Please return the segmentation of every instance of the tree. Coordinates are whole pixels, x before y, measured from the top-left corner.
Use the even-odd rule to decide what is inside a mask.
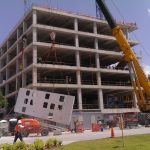
[[[3,96],[1,90],[0,93],[0,110],[2,108],[6,108],[8,103],[7,102],[6,98]]]

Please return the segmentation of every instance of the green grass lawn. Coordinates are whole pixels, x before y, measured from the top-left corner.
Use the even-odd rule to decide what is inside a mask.
[[[59,150],[150,150],[150,134],[146,134],[148,135],[144,135],[128,136],[124,137],[124,148],[123,145],[122,139],[121,137],[115,138],[109,138],[97,140],[91,141],[87,141],[77,142],[63,146],[63,147],[56,149]]]

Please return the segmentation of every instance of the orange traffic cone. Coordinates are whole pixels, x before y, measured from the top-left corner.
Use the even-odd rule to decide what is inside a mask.
[[[115,137],[114,128],[112,126],[111,131],[111,138],[114,138]]]

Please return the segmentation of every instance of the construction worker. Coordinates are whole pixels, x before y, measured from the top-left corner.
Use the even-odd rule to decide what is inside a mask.
[[[15,136],[13,144],[14,143],[16,142],[19,137],[20,141],[24,141],[23,140],[22,136],[21,131],[24,127],[21,123],[22,123],[21,120],[18,120],[17,125],[15,127]]]

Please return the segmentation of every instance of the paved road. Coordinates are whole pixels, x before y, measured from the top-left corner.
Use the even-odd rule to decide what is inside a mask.
[[[24,138],[24,141],[27,143],[33,143],[35,139],[43,139],[45,141],[50,138],[55,138],[62,141],[64,143],[62,144],[67,144],[77,141],[92,140],[97,139],[106,138],[110,137],[111,133],[110,134],[110,130],[105,130],[102,132],[91,132],[90,130],[86,130],[86,131],[83,132],[85,133],[75,133],[65,132],[61,135],[57,136],[53,136],[53,135],[51,132],[48,136],[44,137],[38,136],[33,134],[26,138]],[[129,135],[144,134],[150,134],[150,128],[140,127],[141,128],[131,129],[126,129],[124,130],[124,134],[125,136]],[[0,140],[0,144],[5,143],[13,143],[13,141],[14,137],[12,136],[8,136],[10,137],[1,137]],[[121,130],[117,128],[115,128],[115,136],[121,136]]]

